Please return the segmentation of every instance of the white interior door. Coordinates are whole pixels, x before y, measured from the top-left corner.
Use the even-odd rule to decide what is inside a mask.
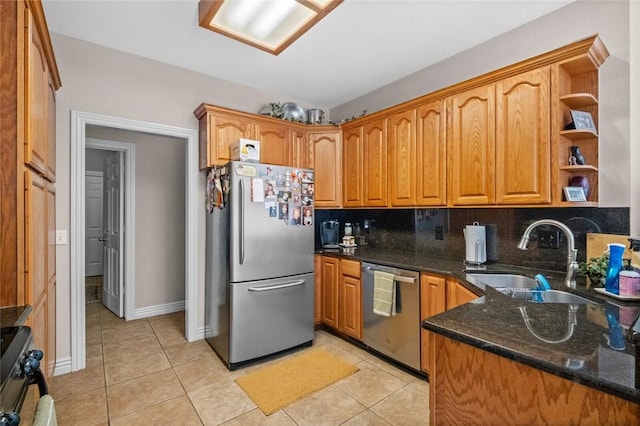
[[[85,230],[86,242],[85,247],[86,251],[85,256],[85,276],[98,276],[103,275],[103,254],[104,250],[103,243],[103,172],[87,171],[85,174],[85,194],[86,198],[85,203]]]
[[[123,235],[124,199],[122,188],[123,173],[124,167],[123,152],[118,151],[104,160],[104,176],[103,187],[104,197],[103,201],[104,231],[104,265],[103,288],[103,304],[110,310],[119,317],[123,317],[123,244],[124,240]]]

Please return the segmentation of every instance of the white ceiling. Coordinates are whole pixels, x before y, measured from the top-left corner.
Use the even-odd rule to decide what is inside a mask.
[[[85,0],[44,0],[44,9],[50,31],[58,33],[210,75],[283,96],[282,102],[294,99],[309,105],[330,108],[344,103],[524,24],[574,1],[570,0],[437,1],[433,0],[346,0],[317,25],[277,56],[253,48],[198,26],[198,0],[155,1]]]

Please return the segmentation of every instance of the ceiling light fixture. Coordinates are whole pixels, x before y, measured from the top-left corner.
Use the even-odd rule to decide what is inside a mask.
[[[217,32],[231,38],[268,52],[277,55],[340,4],[344,0],[199,0],[199,26]]]

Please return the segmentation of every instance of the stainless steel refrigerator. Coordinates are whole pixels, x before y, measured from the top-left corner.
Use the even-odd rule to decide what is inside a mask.
[[[314,186],[313,171],[273,165],[238,162],[231,162],[224,166],[211,169],[207,178],[206,260],[205,293],[205,338],[230,370],[240,364],[302,345],[311,344],[314,336],[314,202]]]

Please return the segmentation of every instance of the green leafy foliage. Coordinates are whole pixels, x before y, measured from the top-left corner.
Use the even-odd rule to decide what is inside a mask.
[[[605,253],[599,258],[592,257],[585,262],[580,262],[578,272],[579,274],[588,276],[592,284],[599,287],[604,287],[608,268],[609,258],[609,254]]]

